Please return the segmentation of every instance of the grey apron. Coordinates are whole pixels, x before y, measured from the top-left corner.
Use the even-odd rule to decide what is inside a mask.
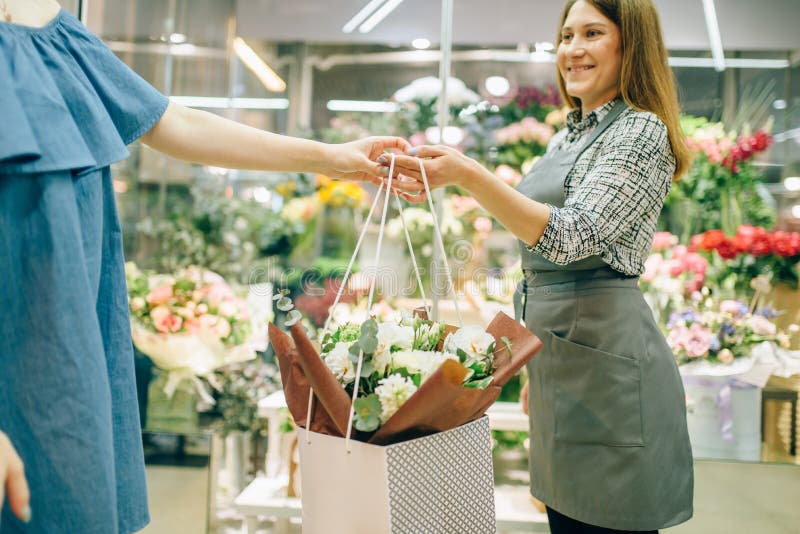
[[[621,530],[656,530],[683,522],[692,516],[693,464],[686,422],[685,395],[675,360],[638,287],[638,277],[628,277],[610,268],[598,255],[567,265],[557,265],[530,251],[521,242],[525,325],[542,340],[544,347],[529,364],[530,451],[531,493],[550,507],[567,516],[592,525]],[[564,182],[577,159],[628,107],[620,100],[596,128],[579,152],[549,151],[522,181],[517,189],[530,198],[562,208],[564,203]]]

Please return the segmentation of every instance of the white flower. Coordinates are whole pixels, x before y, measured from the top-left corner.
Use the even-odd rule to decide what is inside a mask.
[[[418,99],[421,100],[429,100],[438,99],[441,93],[442,85],[440,78],[430,76],[426,76],[415,80],[410,84],[396,91],[392,98],[398,102],[403,103]],[[447,85],[447,100],[450,105],[459,105],[467,103],[476,103],[480,101],[480,96],[466,87],[465,83],[461,80],[453,77],[449,77]]]
[[[408,399],[417,389],[412,380],[397,374],[393,374],[379,381],[378,385],[375,390],[381,403],[382,411],[380,419],[382,424],[386,422]]]
[[[414,338],[414,332],[412,327],[399,325],[394,323],[379,323],[377,337],[378,345],[373,356],[373,364],[375,368],[380,374],[384,374],[387,367],[391,361],[391,353],[393,348],[396,350],[408,350],[412,349]]]
[[[349,347],[347,343],[343,342],[338,342],[332,350],[323,356],[323,360],[339,382],[343,384],[348,384],[354,381],[355,377],[355,367],[349,357]]]
[[[492,360],[493,355],[488,352],[495,340],[493,336],[481,328],[476,326],[468,326],[461,328],[454,333],[449,334],[446,339],[443,346],[444,351],[453,354],[457,354],[459,349],[463,350],[466,354],[480,361]]]
[[[747,319],[746,325],[753,330],[754,333],[758,335],[775,335],[777,331],[776,325],[761,315],[755,315]]]
[[[130,308],[134,311],[139,311],[145,308],[146,303],[144,299],[141,297],[134,297],[131,301]]]
[[[219,314],[225,317],[234,317],[238,312],[238,306],[234,302],[230,301],[223,301],[219,306],[218,310]]]
[[[410,374],[418,374],[423,382],[433,374],[446,360],[450,359],[458,361],[458,357],[453,354],[432,351],[413,350],[409,351],[399,351],[392,354],[391,370],[395,370],[405,368]]]

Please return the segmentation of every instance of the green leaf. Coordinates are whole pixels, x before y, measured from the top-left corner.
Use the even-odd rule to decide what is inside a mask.
[[[362,364],[362,368],[360,376],[363,378],[369,377],[371,375],[376,371],[374,364],[371,360],[365,360]]]
[[[379,399],[376,394],[371,394],[365,397],[357,398],[354,404],[355,416],[355,428],[360,431],[369,432],[376,430],[380,425],[380,415],[382,411],[382,407]]]
[[[293,309],[294,305],[290,299],[286,297],[283,297],[277,302],[276,307],[281,311],[288,311]]]
[[[377,350],[378,342],[377,337],[373,335],[362,335],[358,343],[362,350],[367,354],[373,354]]]
[[[456,352],[457,355],[462,363],[463,363],[470,359],[470,356],[462,349],[458,348]]]
[[[378,326],[377,322],[373,319],[369,319],[363,323],[361,328],[361,332],[362,336],[366,335],[370,335],[377,336],[378,332]]]
[[[467,368],[467,372],[464,379],[462,383],[465,383],[471,379],[475,375],[475,371],[473,369],[469,368]]]
[[[301,315],[299,311],[295,310],[291,310],[287,315],[285,322],[284,321],[285,326],[290,327],[297,323],[297,322],[301,320]]]
[[[464,384],[464,387],[469,388],[480,389],[484,389],[490,385],[493,379],[491,375],[482,379],[470,382]]]
[[[512,351],[511,344],[509,338],[506,336],[502,336],[501,339],[505,345],[510,357]]]

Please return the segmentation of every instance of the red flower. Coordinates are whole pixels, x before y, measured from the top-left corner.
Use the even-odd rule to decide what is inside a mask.
[[[723,239],[715,248],[718,254],[724,259],[732,259],[736,257],[739,252],[733,240],[728,238],[723,235]]]
[[[722,230],[709,230],[702,234],[699,243],[699,247],[704,250],[708,250],[708,251],[717,249],[723,241],[727,239]]]
[[[771,245],[775,253],[783,257],[792,257],[800,254],[800,233],[794,232],[775,231],[771,236]]]
[[[772,246],[771,241],[769,236],[765,234],[766,235],[760,235],[755,238],[751,244],[748,251],[754,256],[758,256],[757,257],[769,255],[772,251]]]

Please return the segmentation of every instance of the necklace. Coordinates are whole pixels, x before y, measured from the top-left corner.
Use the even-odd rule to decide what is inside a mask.
[[[0,11],[2,11],[3,19],[7,22],[11,22],[11,15],[8,10],[6,2],[6,0],[0,0]]]

